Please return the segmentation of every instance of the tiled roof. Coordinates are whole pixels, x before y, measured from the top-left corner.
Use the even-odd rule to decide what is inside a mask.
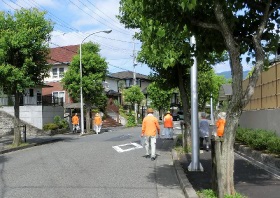
[[[112,73],[111,76],[114,77],[122,79],[133,79],[133,72],[131,71],[124,71],[122,72]],[[142,74],[136,73],[136,78],[138,79],[149,80],[148,76]]]
[[[63,62],[64,63],[70,63],[72,60],[73,56],[77,54],[78,53],[79,45],[71,45],[69,46],[65,46],[53,48],[50,49],[50,56],[48,60],[49,65],[50,64],[59,63]]]

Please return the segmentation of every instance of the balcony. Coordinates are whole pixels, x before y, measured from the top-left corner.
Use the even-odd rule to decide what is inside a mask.
[[[37,95],[39,96],[32,97],[28,96],[24,96],[20,97],[20,106],[41,106],[63,106],[63,98],[50,96],[45,96]],[[5,97],[0,97],[0,106],[14,106],[14,100],[15,102],[14,96],[3,96]]]

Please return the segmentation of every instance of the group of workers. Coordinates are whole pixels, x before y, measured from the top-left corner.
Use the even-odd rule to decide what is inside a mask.
[[[145,158],[150,158],[153,162],[156,158],[156,142],[157,134],[160,138],[160,128],[159,123],[157,118],[153,115],[154,111],[152,108],[148,108],[146,117],[143,120],[142,124],[141,137],[145,138],[145,147],[146,153]],[[203,149],[203,142],[206,141],[206,151],[210,150],[209,149],[209,137],[210,129],[208,120],[206,118],[206,114],[201,112],[201,118],[199,124],[200,149]],[[173,118],[169,111],[167,111],[165,117],[164,115],[163,122],[164,128],[162,136],[163,136],[167,139],[173,139]],[[222,137],[224,132],[226,113],[221,111],[218,115],[218,119],[216,123],[217,130],[216,133],[217,136]],[[96,113],[93,119],[94,131],[99,135],[101,129],[102,123],[102,119],[99,113]],[[79,118],[76,112],[72,119],[73,129],[73,133],[76,133],[79,126]]]
[[[96,113],[93,119],[93,128],[94,126],[93,130],[97,133],[95,134],[99,134],[101,130],[102,124],[102,119],[99,113]],[[79,118],[76,112],[72,118],[73,132],[73,133],[77,133],[80,129],[79,122]]]
[[[157,133],[159,138],[160,138],[160,128],[158,120],[153,114],[153,112],[154,112],[152,108],[148,108],[147,111],[147,116],[143,119],[141,136],[145,138],[145,145],[146,153],[145,157],[147,158],[151,158],[153,162],[156,158],[156,141]],[[206,145],[206,151],[210,150],[209,149],[209,137],[210,129],[208,120],[206,119],[206,115],[205,113],[201,113],[201,118],[199,124],[199,126],[200,148],[203,149],[203,143],[205,139]],[[166,139],[173,139],[173,118],[169,111],[167,111],[165,116],[163,120],[164,130],[162,135],[166,137]],[[218,119],[216,123],[217,130],[216,131],[216,135],[220,137],[222,137],[224,133],[224,129],[226,121],[225,120],[226,116],[226,112],[220,112],[218,115]]]

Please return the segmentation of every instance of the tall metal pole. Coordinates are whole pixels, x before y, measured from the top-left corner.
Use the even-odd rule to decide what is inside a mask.
[[[135,66],[137,65],[136,63],[135,48],[135,43],[133,43],[133,69],[134,67],[133,72],[133,84],[135,87],[136,83],[136,71]],[[135,117],[135,121],[136,125],[138,121],[137,120],[138,117],[137,112],[137,105],[135,102],[134,107]]]
[[[83,88],[82,77],[82,44],[85,40],[86,39],[90,36],[94,34],[102,32],[106,33],[110,33],[113,31],[111,30],[103,30],[105,31],[100,31],[94,32],[85,37],[80,44],[80,103],[81,119],[80,117],[81,123],[81,135],[85,134],[84,133],[84,118],[83,101],[83,93],[82,86]]]
[[[213,105],[212,92],[211,95],[210,101],[211,115],[211,125],[214,125],[214,116],[213,109]]]
[[[194,54],[193,57],[192,57],[194,61],[193,65],[191,68],[191,121],[192,141],[192,156],[191,154],[192,161],[188,168],[190,172],[191,171],[202,171],[203,169],[199,161],[199,146],[198,141],[199,143],[198,124],[198,103],[197,84],[197,60]],[[194,48],[195,51],[196,47],[196,41],[194,36],[192,36],[190,42],[191,40],[191,44]]]

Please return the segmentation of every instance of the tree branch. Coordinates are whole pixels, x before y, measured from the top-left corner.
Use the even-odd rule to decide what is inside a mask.
[[[216,24],[207,23],[200,21],[191,19],[191,23],[196,26],[197,26],[208,29],[214,29],[220,31],[220,29],[218,25]]]

